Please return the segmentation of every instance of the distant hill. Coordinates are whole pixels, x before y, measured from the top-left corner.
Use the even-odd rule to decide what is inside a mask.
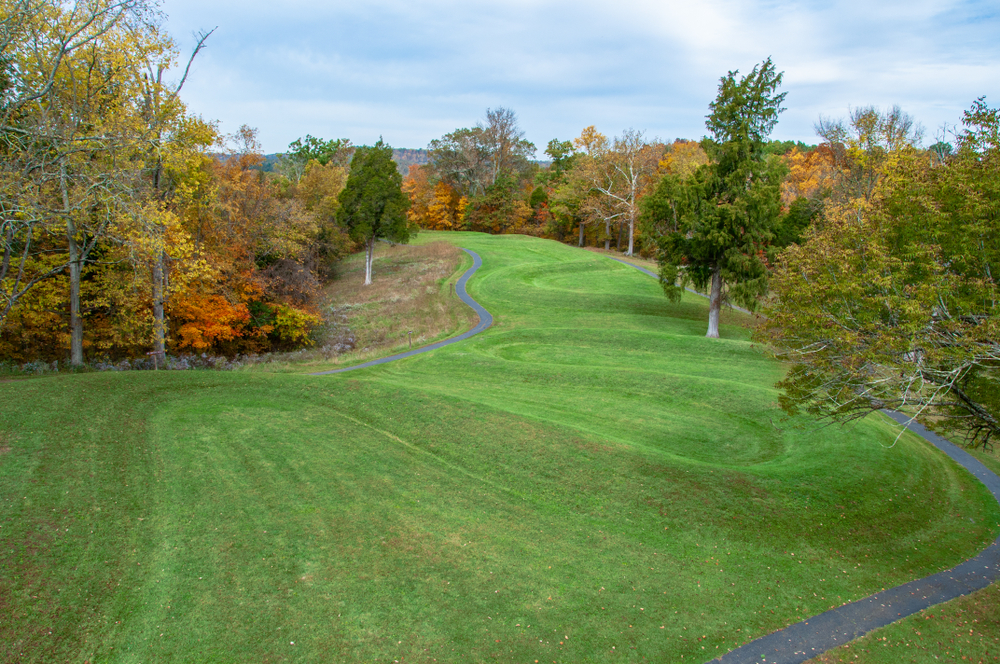
[[[429,152],[425,149],[401,149],[393,149],[393,159],[396,163],[399,171],[405,178],[408,174],[411,165],[424,165],[429,163]],[[282,157],[284,153],[273,153],[264,155],[264,162],[260,168],[265,172],[269,172],[273,171],[276,164]],[[218,159],[225,159],[225,156],[221,154],[213,154]]]
[[[429,154],[427,150],[423,149],[393,149],[393,158],[397,165],[398,170],[405,177],[408,175],[410,166],[417,165],[424,165],[429,163]]]

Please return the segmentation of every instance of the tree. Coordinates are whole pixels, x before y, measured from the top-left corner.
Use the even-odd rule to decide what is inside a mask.
[[[154,213],[137,215],[145,220],[142,231],[135,235],[147,255],[146,260],[151,266],[153,334],[153,352],[161,357],[165,356],[167,327],[165,312],[169,287],[169,272],[170,248],[166,238],[172,235],[181,241],[172,243],[181,249],[180,254],[187,253],[188,237],[179,238],[167,228],[180,226],[170,213],[168,202],[170,192],[165,171],[167,155],[175,162],[201,159],[201,153],[215,138],[215,129],[200,120],[189,120],[179,95],[189,75],[192,62],[205,45],[213,31],[201,33],[188,61],[181,79],[175,86],[168,86],[163,78],[175,54],[170,41],[165,49],[147,51],[143,63],[145,67],[142,112],[148,132],[146,163],[149,192],[143,192],[153,199],[153,205],[146,208]],[[133,263],[137,257],[142,251],[132,253]]]
[[[679,182],[665,178],[647,200],[644,217],[647,226],[661,231],[657,238],[661,283],[668,298],[680,299],[685,284],[692,283],[701,289],[710,288],[708,337],[718,338],[719,315],[724,296],[730,296],[749,308],[756,307],[756,298],[766,291],[769,244],[781,210],[780,197],[781,163],[766,154],[767,137],[777,122],[785,94],[776,92],[782,78],[769,58],[740,80],[734,70],[720,80],[718,97],[711,103],[706,125],[712,137],[704,140],[702,145],[712,162],[697,168],[693,175]],[[671,211],[668,220],[661,217],[665,210]]]
[[[698,142],[681,139],[677,139],[668,149],[659,163],[658,169],[661,174],[670,174],[683,179],[691,176],[698,167],[709,163],[709,158]]]
[[[867,200],[871,197],[880,179],[888,156],[908,146],[915,146],[920,143],[923,131],[910,115],[903,112],[897,104],[885,112],[874,106],[867,106],[851,110],[848,121],[826,119],[821,116],[815,128],[817,132],[824,140],[834,164],[839,171],[837,197],[839,202],[860,198]]]
[[[168,211],[182,221],[182,228],[169,232],[166,244],[169,293],[170,345],[176,349],[190,348],[201,352],[210,348],[225,352],[258,352],[304,341],[305,332],[319,321],[309,309],[319,284],[314,272],[315,254],[319,249],[320,224],[330,203],[327,195],[337,182],[316,182],[313,198],[313,211],[301,199],[283,197],[278,181],[260,168],[264,160],[255,130],[244,125],[235,134],[222,137],[216,145],[224,151],[220,158],[196,159],[193,154],[179,164],[170,159],[166,172],[171,181]],[[192,247],[189,255],[177,254],[186,239]]]
[[[293,184],[297,184],[304,175],[308,165],[313,160],[323,166],[332,165],[340,167],[347,167],[354,149],[349,138],[325,140],[307,134],[305,138],[297,139],[290,144],[288,151],[280,159],[278,167],[279,172],[287,177]]]
[[[594,182],[600,179],[597,159],[608,147],[607,137],[596,130],[594,124],[582,129],[580,136],[572,140],[574,151],[572,169],[564,175],[564,182],[555,189],[552,198],[552,211],[554,220],[562,226],[568,226],[571,232],[574,225],[578,227],[578,247],[584,247],[587,223],[593,228],[599,223],[605,223],[604,237],[608,248],[610,240],[610,224],[618,215],[610,207],[610,201],[600,199],[593,187]]]
[[[480,127],[457,129],[439,139],[432,140],[428,146],[430,160],[429,165],[438,178],[445,180],[465,197],[481,194],[493,180],[488,171],[486,148]]]
[[[578,154],[574,162],[574,168],[564,175],[564,181],[556,186],[550,197],[550,207],[553,218],[553,224],[557,225],[556,234],[559,238],[572,234],[574,226],[578,228],[579,237],[578,246],[583,248],[585,239],[585,227],[589,220],[588,211],[586,204],[591,191],[589,179],[585,177],[590,158],[588,154]]]
[[[80,282],[82,271],[96,245],[112,225],[138,167],[134,148],[144,129],[137,122],[136,104],[141,100],[138,68],[133,64],[147,50],[163,49],[163,40],[156,32],[150,4],[142,0],[107,0],[70,4],[48,0],[23,0],[5,5],[0,23],[0,44],[7,87],[0,110],[0,232],[0,330],[16,302],[40,283],[69,271],[72,363],[82,363],[82,321],[80,309]]]
[[[120,354],[164,350],[168,344],[202,349],[254,337],[241,351],[304,342],[304,333],[319,320],[308,311],[315,284],[316,221],[331,207],[322,198],[312,209],[264,176],[251,131],[240,131],[244,148],[219,160],[207,152],[217,136],[213,124],[189,116],[178,96],[190,69],[191,59],[178,84],[163,79],[176,63],[177,48],[165,31],[155,3],[145,0],[93,0],[75,2],[12,0],[0,12],[0,262],[0,354],[62,360],[63,347],[69,345],[71,364],[83,363],[84,351]],[[192,61],[209,35],[201,34]]]
[[[411,165],[407,176],[403,182],[403,190],[410,198],[410,207],[407,213],[408,219],[415,225],[432,230],[454,230],[463,223],[465,201],[451,185],[443,179],[432,180],[434,173],[430,166]]]
[[[614,138],[609,149],[597,149],[590,152],[594,157],[594,166],[591,170],[593,189],[608,200],[598,203],[606,224],[605,249],[610,247],[610,223],[613,218],[628,222],[628,248],[625,255],[632,256],[634,252],[634,241],[639,199],[656,169],[662,152],[645,141],[642,132],[630,129],[623,132],[621,136]]]
[[[25,19],[15,31],[4,34],[16,75],[15,92],[2,112],[5,143],[4,180],[8,186],[3,208],[19,210],[4,222],[9,225],[7,239],[22,250],[16,275],[6,281],[9,263],[5,260],[1,280],[8,310],[34,284],[67,272],[70,360],[73,365],[83,363],[83,331],[82,286],[87,271],[124,241],[142,206],[145,174],[156,176],[165,118],[184,114],[175,94],[168,94],[160,77],[176,54],[172,41],[163,32],[154,5],[141,0],[62,3],[43,1],[18,4],[7,18]]]
[[[791,413],[801,410],[837,421],[850,421],[882,408],[903,409],[915,416],[927,412],[953,428],[966,431],[970,444],[985,444],[1000,431],[1000,320],[996,274],[1000,252],[1000,109],[989,109],[980,98],[966,114],[956,153],[941,163],[902,140],[881,154],[879,167],[863,180],[874,183],[848,202],[828,206],[820,223],[813,225],[803,246],[791,246],[780,258],[772,284],[773,301],[757,338],[770,344],[777,355],[793,364],[782,383],[781,407]]]
[[[511,174],[505,174],[495,182],[487,186],[483,194],[474,198],[472,204],[466,214],[468,225],[473,230],[497,234],[521,232],[525,224],[532,214],[532,210],[523,200],[516,181]]]
[[[298,184],[290,190],[296,202],[300,203],[315,219],[318,230],[315,240],[309,243],[319,264],[318,271],[325,276],[332,274],[336,261],[349,251],[350,239],[337,222],[338,196],[345,186],[349,167],[337,165],[335,160],[328,161],[325,166],[317,160],[313,160],[307,165],[303,175]]]
[[[430,170],[435,174],[428,179],[435,184],[440,179],[457,192],[468,222],[487,231],[491,228],[498,228],[497,232],[521,227],[531,212],[524,214],[527,206],[519,198],[522,185],[529,181],[534,167],[530,160],[536,152],[534,144],[526,140],[513,110],[501,107],[496,109],[487,109],[485,122],[481,122],[472,128],[459,129],[429,143]]]
[[[510,109],[499,107],[495,109],[487,109],[485,124],[481,123],[477,126],[481,131],[488,167],[487,171],[491,184],[496,184],[502,177],[516,177],[527,172],[530,166],[529,160],[533,157],[536,151],[534,144],[524,138],[525,133],[519,126],[516,113]]]
[[[364,243],[366,250],[366,269],[364,286],[372,284],[372,265],[375,243],[380,238],[405,243],[409,240],[410,230],[406,216],[410,201],[401,189],[402,179],[392,157],[392,149],[380,140],[374,146],[358,148],[353,158],[346,185],[339,197],[338,221],[347,229],[352,239]]]
[[[546,148],[545,154],[549,156],[552,162],[547,174],[546,180],[550,183],[561,182],[566,172],[572,170],[577,156],[572,141],[560,141],[557,139],[551,139]]]

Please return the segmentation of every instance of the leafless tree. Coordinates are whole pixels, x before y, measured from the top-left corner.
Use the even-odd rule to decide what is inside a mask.
[[[612,141],[610,147],[596,151],[594,155],[593,188],[607,199],[604,206],[610,211],[614,211],[613,217],[628,223],[628,247],[626,255],[633,256],[636,220],[638,216],[638,200],[652,178],[664,149],[662,145],[648,143],[644,137],[644,132],[628,129]],[[605,249],[610,248],[610,215],[605,214],[606,231],[605,236]]]

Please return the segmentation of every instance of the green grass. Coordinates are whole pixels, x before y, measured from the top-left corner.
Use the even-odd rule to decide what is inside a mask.
[[[653,278],[597,255],[535,238],[442,234],[485,259],[469,291],[496,316],[493,329],[468,341],[384,367],[325,377],[253,373],[87,374],[0,384],[0,528],[0,661],[125,661],[505,662],[706,661],[745,641],[829,608],[946,567],[975,553],[998,532],[999,509],[979,483],[929,446],[908,435],[892,448],[895,430],[876,417],[847,429],[782,418],[772,386],[782,371],[749,342],[739,314],[726,314],[720,340],[705,340],[706,303],[693,295],[671,305]]]

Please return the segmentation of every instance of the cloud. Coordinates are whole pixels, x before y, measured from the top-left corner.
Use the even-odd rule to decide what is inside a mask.
[[[507,106],[517,111],[530,139],[541,147],[552,137],[570,138],[590,123],[611,134],[631,126],[665,138],[702,136],[707,105],[716,95],[719,78],[733,68],[745,72],[770,55],[783,72],[788,108],[774,136],[811,141],[817,115],[842,116],[852,105],[897,103],[930,127],[957,120],[973,99],[985,93],[997,105],[1000,19],[995,5],[987,2],[816,2],[716,0],[622,0],[618,2],[517,0],[500,4],[449,0],[350,2],[203,2],[164,0],[170,31],[190,49],[192,30],[220,26],[196,62],[185,95],[191,109],[231,130],[244,123],[259,127],[267,151],[279,151],[300,135],[348,136],[360,144],[383,137],[399,147],[420,147],[456,127],[474,125],[488,107]]]

